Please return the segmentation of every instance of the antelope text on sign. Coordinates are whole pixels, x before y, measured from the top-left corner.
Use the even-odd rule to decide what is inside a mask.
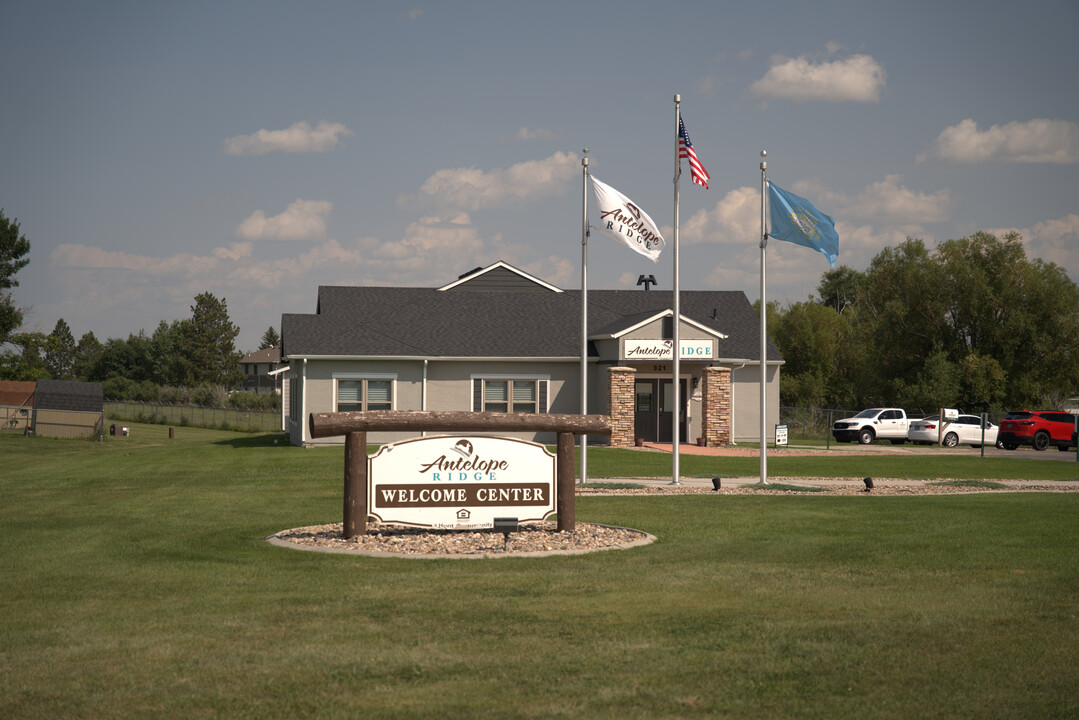
[[[412,439],[385,445],[369,461],[368,513],[382,522],[429,528],[456,529],[494,528],[495,517],[513,516],[522,522],[543,520],[555,512],[556,458],[541,444],[509,438],[478,436],[437,436]]]

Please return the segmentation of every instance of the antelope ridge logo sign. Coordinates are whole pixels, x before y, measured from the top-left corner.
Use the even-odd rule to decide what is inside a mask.
[[[436,436],[411,439],[385,445],[368,460],[368,513],[382,522],[441,529],[480,529],[493,527],[495,517],[517,517],[519,522],[544,520],[555,512],[556,458],[541,444],[509,438],[478,436]]]

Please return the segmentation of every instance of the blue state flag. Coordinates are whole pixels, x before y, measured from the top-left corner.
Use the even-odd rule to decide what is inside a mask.
[[[839,241],[835,226],[836,219],[819,211],[806,199],[781,189],[769,181],[768,183],[771,229],[768,235],[778,240],[790,242],[814,249],[824,254],[831,266],[835,266],[839,250]]]

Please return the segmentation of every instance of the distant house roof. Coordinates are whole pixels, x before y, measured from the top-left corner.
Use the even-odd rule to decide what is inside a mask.
[[[34,406],[39,409],[67,410],[101,412],[103,408],[103,395],[102,384],[95,382],[87,382],[56,380],[38,380],[36,386]]]
[[[465,274],[461,280],[438,289],[422,288],[320,286],[316,313],[282,315],[282,357],[421,358],[571,358],[580,356],[581,291],[557,289],[501,262]],[[742,291],[681,291],[679,312],[694,325],[716,335],[718,360],[756,360],[759,356],[759,318]],[[648,319],[671,312],[673,296],[670,291],[614,290],[589,290],[587,299],[589,336],[593,339],[617,337]],[[488,279],[501,276],[500,286],[473,287],[472,280]],[[779,352],[769,340],[768,360],[781,361]]]
[[[36,385],[35,381],[0,381],[0,405],[15,406],[21,406],[28,403],[33,398]]]
[[[243,356],[240,361],[242,363],[279,363],[281,358],[281,350],[280,346],[274,346],[269,348],[258,350]]]

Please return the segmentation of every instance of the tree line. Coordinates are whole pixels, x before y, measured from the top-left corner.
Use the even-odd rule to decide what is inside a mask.
[[[233,344],[240,330],[229,318],[226,300],[206,291],[196,296],[188,319],[161,322],[151,335],[142,330],[125,338],[109,338],[102,344],[92,331],[84,333],[77,342],[66,320],[59,319],[51,333],[15,332],[23,321],[23,311],[15,305],[10,289],[19,285],[14,275],[29,262],[30,244],[17,221],[6,218],[0,210],[0,348],[0,380],[31,380],[48,379],[102,381],[106,398],[223,406],[231,391],[244,380],[240,362],[242,355]],[[280,344],[280,338],[272,326],[263,336],[259,350]]]
[[[999,416],[1009,409],[1056,408],[1079,392],[1079,289],[1055,263],[1028,258],[1018,233],[998,237],[981,231],[965,238],[943,242],[931,251],[921,239],[908,238],[903,244],[882,250],[863,273],[842,265],[824,273],[815,296],[783,306],[768,304],[768,330],[786,361],[781,374],[782,405],[830,408],[859,408],[886,405],[914,408],[952,407]]]

